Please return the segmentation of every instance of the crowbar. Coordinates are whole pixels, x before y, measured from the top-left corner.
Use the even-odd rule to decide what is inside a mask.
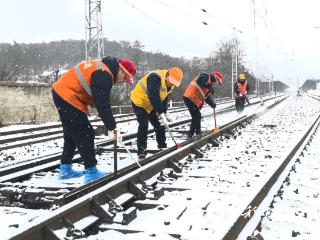
[[[124,148],[130,156],[137,164],[141,169],[141,166],[138,161],[137,161],[129,150],[124,144],[122,141],[118,141]]]
[[[177,142],[172,134],[170,129],[168,125],[169,124],[165,124],[165,126],[169,133],[175,144],[177,150],[178,149],[181,147],[181,144],[177,143]]]

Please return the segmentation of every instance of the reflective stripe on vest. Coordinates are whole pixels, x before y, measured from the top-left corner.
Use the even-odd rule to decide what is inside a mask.
[[[142,78],[139,82],[140,85],[144,93],[145,92],[147,95],[148,91],[147,93],[147,88],[143,85],[142,80]],[[167,92],[167,89],[160,87],[160,92]],[[171,92],[170,90],[169,92]]]
[[[131,93],[130,99],[135,105],[144,109],[149,113],[153,110],[153,107],[151,102],[149,98],[148,89],[148,81],[153,81],[148,79],[150,75],[150,74],[154,73],[160,76],[160,85],[158,89],[160,100],[161,102],[165,100],[165,99],[169,94],[172,91],[173,87],[168,91],[167,89],[166,82],[166,77],[168,70],[157,70],[153,72],[151,72],[142,77],[143,78],[139,81],[138,81]]]
[[[200,109],[202,108],[205,99],[210,96],[210,90],[205,87],[201,87],[197,82],[199,78],[200,75],[198,75],[198,76],[194,78],[194,80],[190,83],[185,92],[183,95],[185,97],[189,99]],[[210,84],[211,84],[211,80],[210,75],[208,79],[207,78],[207,83]]]
[[[194,86],[195,86],[200,93],[204,100],[206,97],[206,95],[205,94],[197,83],[193,81],[194,82],[189,83]]]
[[[79,65],[74,68],[76,73],[76,75],[80,82],[83,88],[90,97],[92,97],[92,92],[90,88],[84,78],[82,74],[81,73]],[[102,69],[102,61],[96,61],[97,70],[98,70]]]
[[[241,95],[245,95],[245,94],[247,87],[247,82],[246,80],[244,84],[242,84],[238,82],[237,81],[237,86],[239,93],[243,94]]]

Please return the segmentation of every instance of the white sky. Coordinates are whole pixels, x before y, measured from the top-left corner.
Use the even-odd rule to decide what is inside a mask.
[[[143,43],[149,51],[160,51],[175,56],[194,57],[192,56],[206,57],[216,49],[217,42],[227,40],[232,37],[232,26],[244,31],[237,35],[242,43],[248,68],[252,69],[259,77],[263,75],[269,77],[273,74],[276,80],[280,80],[293,85],[302,84],[306,78],[320,78],[320,29],[313,28],[320,25],[320,18],[318,12],[320,8],[320,1],[314,0],[203,0],[124,0],[111,1],[102,0],[104,37],[110,40],[122,40],[133,41],[137,39]],[[13,42],[24,43],[69,39],[84,39],[85,35],[84,26],[84,0],[30,0],[26,1],[18,0],[0,0],[1,7],[0,22],[0,42]],[[254,28],[254,1],[257,15]],[[203,13],[200,8],[206,9],[208,13]],[[207,26],[203,25],[201,21],[208,22]]]

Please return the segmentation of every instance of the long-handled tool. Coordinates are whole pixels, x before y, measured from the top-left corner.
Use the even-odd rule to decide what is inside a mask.
[[[174,142],[177,150],[178,149],[181,147],[181,144],[177,143],[177,142],[172,134],[172,133],[168,125],[169,124],[165,124],[165,126],[170,135]]]
[[[141,166],[138,161],[137,161],[129,150],[124,144],[122,141],[118,141],[124,148],[130,156],[137,164],[141,169]]]
[[[248,105],[252,104],[248,101],[250,100],[248,98],[246,94],[245,96],[244,96],[246,101],[248,104]]]
[[[215,126],[213,130],[213,132],[218,132],[219,130],[218,126],[217,128],[216,117],[216,113],[215,108],[213,108],[214,112],[214,120]]]

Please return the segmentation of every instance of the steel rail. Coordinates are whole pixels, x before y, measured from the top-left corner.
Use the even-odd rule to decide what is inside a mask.
[[[50,162],[52,162],[60,158],[61,156],[61,152],[57,153],[46,156],[37,157],[37,158],[26,161],[24,163],[18,164],[0,169],[0,183],[4,181],[14,180],[18,180],[18,175],[15,176],[15,178],[7,178],[6,180],[2,180],[1,177],[10,174],[14,174],[17,172],[22,171],[29,168],[35,167],[42,164],[46,164]],[[178,121],[169,124],[170,127],[176,127],[190,122],[191,120],[192,119],[188,119],[184,120]],[[110,146],[114,143],[110,140],[103,140],[96,144],[96,147],[101,147],[110,145]],[[133,133],[134,134],[127,134],[123,135],[123,140],[130,140],[136,138],[137,134]],[[225,113],[233,110],[234,109],[229,107],[218,112],[220,113]],[[80,156],[79,155],[74,157],[74,161],[78,161],[80,160]],[[154,129],[148,129],[148,134],[154,133]],[[212,114],[208,114],[203,116],[204,117],[208,117]],[[48,170],[53,168],[45,168],[47,169],[42,169],[44,170]],[[24,177],[27,175],[23,175],[20,177]]]
[[[51,125],[47,126],[33,127],[27,129],[13,130],[8,131],[4,132],[0,132],[0,136],[12,135],[20,133],[27,133],[22,136],[14,136],[10,138],[0,139],[0,144],[4,144],[0,148],[1,151],[6,150],[23,146],[33,144],[40,143],[44,141],[48,141],[55,140],[61,138],[63,133],[61,123]],[[183,111],[187,111],[185,107],[175,107],[170,109],[170,113],[175,113]],[[26,134],[31,132],[47,130],[55,128],[59,128],[59,130],[51,131],[43,133],[34,133]],[[132,117],[132,118],[120,120],[117,120],[116,123],[121,123],[129,121],[136,120],[136,117]],[[120,116],[116,116],[116,119],[120,119],[124,117],[132,116],[136,115],[133,113],[127,113],[129,114],[124,114]],[[101,122],[101,119],[94,119],[89,122]],[[226,104],[232,101],[226,101],[224,102],[219,102],[219,104]],[[97,132],[102,132],[99,130],[99,126],[95,126]],[[25,143],[24,140],[29,140],[27,139],[31,139]],[[23,142],[17,142],[21,140]],[[104,128],[103,126],[100,127]]]
[[[293,148],[278,168],[268,180],[253,199],[234,223],[226,234],[223,238],[223,240],[236,240],[241,232],[246,226],[254,215],[255,214],[247,215],[246,214],[249,208],[253,209],[257,209],[268,194],[271,189],[278,180],[278,179],[284,170],[291,161],[297,152],[301,147],[305,141],[308,136],[310,136],[311,130],[317,125],[319,125],[320,115],[319,115],[303,136]]]
[[[60,123],[55,125],[52,125],[47,128],[43,127],[29,129],[17,130],[13,130],[14,134],[19,133],[27,133],[21,136],[14,136],[3,139],[0,139],[0,144],[4,144],[0,148],[1,151],[6,150],[14,148],[32,144],[41,143],[45,141],[49,141],[58,139],[63,137],[63,131]],[[117,124],[131,121],[136,120],[136,117],[133,117],[125,119],[117,120],[116,121]],[[175,113],[188,110],[185,108],[180,108],[172,111],[172,113]],[[38,132],[30,133],[32,131],[41,131],[50,129],[59,128],[58,130],[52,130],[47,132],[43,132],[37,133]],[[97,132],[102,132],[97,125],[92,126],[95,128]],[[101,119],[95,119],[90,122],[101,122]],[[119,116],[115,118],[122,118],[125,116]],[[131,116],[136,114],[126,114]],[[4,135],[9,135],[6,131]],[[30,139],[29,141],[25,142],[23,141]],[[104,127],[102,124],[101,126],[103,129]],[[0,134],[1,137],[1,131]]]
[[[14,173],[19,172],[17,171],[22,171],[29,168],[35,167],[41,164],[46,164],[50,162],[52,162],[58,159],[62,156],[60,152],[55,154],[51,154],[47,156],[43,156],[28,160],[23,163],[18,164],[0,169],[0,182],[12,180],[13,181],[19,180],[19,176]],[[184,120],[178,121],[169,124],[170,127],[176,127],[190,122],[191,120],[192,119],[188,119]],[[105,140],[96,144],[96,147],[102,147],[114,144],[111,140]],[[231,106],[218,111],[217,114],[221,114],[226,113],[232,111],[234,111],[235,107]],[[136,134],[127,134],[123,135],[123,140],[128,140],[136,138]],[[9,174],[15,174],[15,176],[15,178],[6,178],[5,180],[1,180],[1,176],[4,176]],[[75,156],[74,161],[76,162],[80,160],[80,156]],[[201,117],[204,118],[208,117],[212,115],[212,113],[204,115]],[[154,133],[154,129],[149,129],[148,134]],[[49,170],[53,168],[51,168],[46,168],[42,170]],[[256,103],[252,103],[252,105],[257,104],[259,104],[259,102],[254,102]],[[24,177],[27,175],[23,175],[20,177]],[[272,100],[273,98],[272,99],[268,99],[268,100]],[[38,141],[41,142],[42,140]]]
[[[54,128],[62,128],[62,127],[61,123],[57,123],[55,124],[43,126],[33,126],[28,128],[13,130],[4,131],[0,131],[0,136],[14,135],[15,134],[26,133],[30,132],[48,130]],[[173,108],[169,108],[170,112],[176,113],[175,112],[185,111],[186,109],[186,107],[175,107]],[[127,114],[115,115],[115,119],[120,119],[126,117],[135,116],[135,114],[133,113],[129,113]],[[102,120],[99,118],[95,119],[90,120],[91,123],[99,122]],[[120,123],[124,121],[122,120],[120,120],[115,122]],[[133,118],[129,120],[133,120],[137,118]],[[222,104],[226,103],[224,102],[220,103]]]
[[[47,208],[52,207],[53,204],[64,204],[73,200],[75,196],[80,196],[79,192],[83,191],[82,195],[87,192],[94,190],[94,187],[88,187],[88,186],[77,188],[68,187],[69,192],[68,194],[64,194],[66,188],[61,189],[61,196],[63,193],[63,201],[58,203],[52,200],[51,196],[57,197],[57,194],[55,190],[39,187],[39,195],[34,195],[32,190],[30,194],[29,191],[30,186],[19,184],[19,186],[13,182],[20,181],[26,178],[30,177],[34,172],[45,171],[57,168],[60,162],[60,153],[51,154],[49,158],[45,157],[38,158],[38,159],[3,169],[0,173],[0,192],[5,195],[10,199],[9,203],[5,201],[2,201],[2,205],[8,206],[14,199],[19,198],[19,202],[24,203],[28,207],[34,208],[34,204],[41,208]],[[169,148],[160,152],[159,152],[148,158],[146,161],[152,161],[175,150],[175,148]],[[181,145],[183,146],[202,137],[202,135],[186,141]],[[123,175],[123,172],[127,172],[132,169],[130,165],[119,172],[119,176]],[[181,124],[187,123],[191,120],[185,120],[172,124],[172,126],[178,126]],[[127,135],[123,138],[126,140],[136,137],[136,134]],[[105,143],[97,144],[98,146],[104,146],[112,144],[112,140]],[[75,161],[79,161],[81,156],[77,155],[75,157]],[[231,111],[232,109],[228,108],[219,112],[224,112]],[[13,191],[12,188],[13,186],[17,186],[17,190]],[[125,152],[121,149],[118,149],[118,152]],[[38,201],[33,201],[36,197]],[[76,194],[72,193],[76,190]],[[109,150],[113,152],[113,149]],[[205,116],[211,115],[209,114]]]
[[[163,169],[168,167],[173,169],[177,172],[181,172],[181,168],[178,161],[191,153],[202,155],[197,149],[214,140],[218,136],[225,133],[230,133],[231,130],[255,118],[261,114],[251,114],[253,115],[243,117],[221,128],[219,132],[212,132],[198,138],[194,141],[190,143],[183,143],[181,148],[167,154],[157,157],[154,154],[154,159],[149,158],[141,162],[142,168],[137,169],[137,165],[128,167],[119,174],[118,179],[112,178],[112,175],[104,177],[91,184],[84,186],[71,194],[67,194],[60,199],[62,201],[75,200],[52,212],[47,216],[37,219],[37,223],[33,223],[32,227],[23,229],[20,233],[11,238],[15,240],[22,239],[60,239],[56,232],[57,230],[66,228],[75,229],[78,223],[83,219],[91,215],[95,216],[89,224],[90,225],[102,219],[112,223],[114,216],[110,211],[110,202],[115,203],[114,199],[124,194],[129,194],[129,200],[132,199],[146,198],[142,195],[146,192],[139,189],[138,185],[158,173]],[[124,221],[129,218],[134,216],[134,212],[131,208],[123,212]],[[154,192],[155,195],[161,195],[161,188]],[[89,193],[80,197],[77,191]],[[271,108],[285,99],[283,99],[266,108]],[[117,210],[122,208],[118,205]]]

